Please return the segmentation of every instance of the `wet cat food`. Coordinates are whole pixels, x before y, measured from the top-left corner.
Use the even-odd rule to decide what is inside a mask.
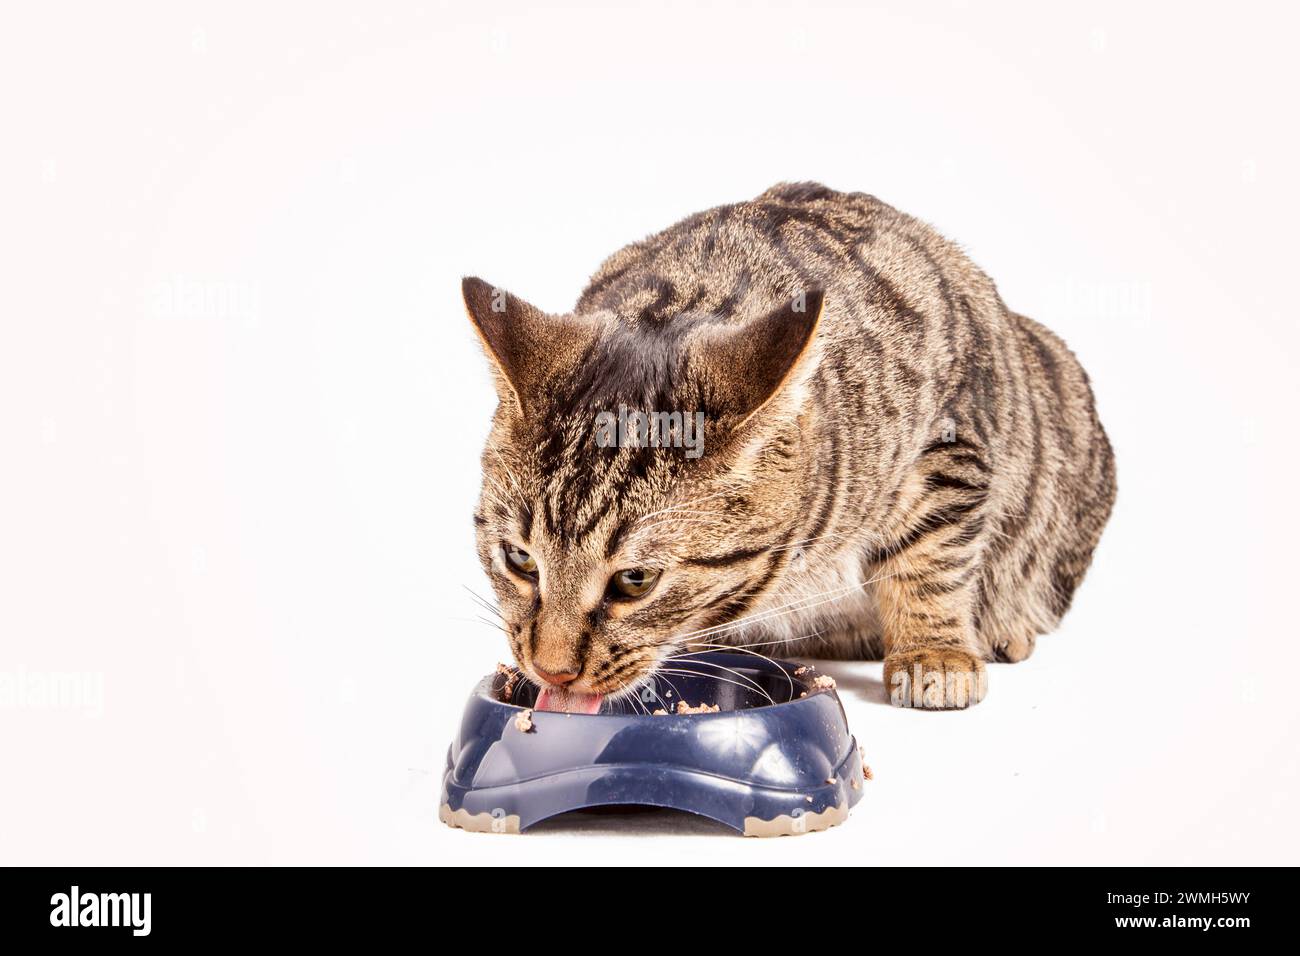
[[[514,725],[516,729],[523,733],[530,732],[535,728],[531,718],[533,713],[531,709],[524,709],[514,718]]]

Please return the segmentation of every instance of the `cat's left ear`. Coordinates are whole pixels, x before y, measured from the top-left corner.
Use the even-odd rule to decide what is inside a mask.
[[[820,289],[799,293],[779,307],[740,322],[734,321],[703,327],[691,347],[692,363],[725,414],[734,421],[733,428],[740,428],[749,421],[776,396],[796,382],[811,365],[811,356],[824,304],[824,294]]]
[[[467,312],[493,365],[499,393],[503,401],[512,401],[522,411],[527,411],[547,377],[562,372],[582,350],[591,339],[591,326],[572,317],[550,315],[519,298],[476,277],[467,277],[462,280],[462,292]]]

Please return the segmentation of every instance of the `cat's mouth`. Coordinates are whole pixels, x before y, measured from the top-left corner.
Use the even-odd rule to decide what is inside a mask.
[[[538,693],[533,709],[540,711],[548,711],[581,714],[596,714],[605,695],[597,693],[584,693],[559,687],[545,686]]]

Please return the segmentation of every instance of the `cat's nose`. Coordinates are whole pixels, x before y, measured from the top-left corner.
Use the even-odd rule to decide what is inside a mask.
[[[539,667],[534,664],[534,669],[540,679],[547,683],[557,685],[564,685],[576,680],[579,675],[577,672],[563,672],[553,673],[545,670]]]

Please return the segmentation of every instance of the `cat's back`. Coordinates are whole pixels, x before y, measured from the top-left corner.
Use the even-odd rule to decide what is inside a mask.
[[[838,503],[823,508],[809,538],[826,533],[845,549],[863,527],[884,536],[915,534],[917,515],[944,516],[925,507],[959,480],[985,497],[987,512],[979,517],[989,542],[981,569],[982,604],[978,611],[982,652],[1016,660],[1028,655],[1035,634],[1050,629],[1065,609],[1091,558],[1115,496],[1114,462],[1083,368],[1062,341],[1041,326],[1008,310],[988,277],[936,230],[865,193],[840,193],[815,183],[777,184],[755,199],[698,213],[611,256],[598,270],[578,303],[579,312],[610,311],[634,330],[633,339],[648,324],[691,322],[701,315],[740,321],[815,288],[827,293],[817,336],[817,360],[808,384],[819,466],[810,469],[810,495]],[[956,472],[963,456],[978,473],[955,479]],[[993,601],[1009,581],[1016,583],[1012,599]]]
[[[926,224],[863,192],[844,193],[815,183],[781,183],[752,200],[713,208],[693,215],[610,256],[595,273],[577,305],[577,312],[610,311],[630,321],[666,322],[686,314],[742,315],[811,288],[821,288],[843,304],[875,301],[886,307],[878,313],[889,321],[899,317],[898,302],[916,290],[958,292],[976,306],[1001,311],[992,283],[951,243]]]

